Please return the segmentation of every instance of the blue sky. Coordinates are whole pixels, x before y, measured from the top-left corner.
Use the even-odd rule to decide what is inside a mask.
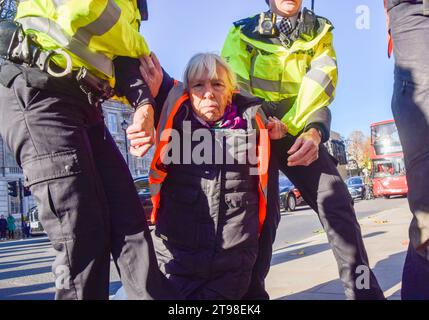
[[[339,70],[339,79],[335,101],[330,106],[333,116],[332,129],[346,137],[354,130],[360,130],[368,136],[370,123],[392,118],[390,107],[393,83],[393,59],[387,60],[386,27],[382,0],[316,0],[315,9],[317,14],[328,18],[334,25],[334,45],[336,50]],[[265,11],[267,7],[264,0],[148,0],[149,12],[149,21],[143,22],[141,32],[145,37],[152,51],[156,53],[165,69],[177,79],[181,79],[183,70],[187,62],[192,55],[199,52],[213,52],[220,53],[226,35],[233,21]],[[369,29],[357,29],[356,23],[362,16],[362,11],[356,12],[360,5],[369,9]],[[304,6],[310,7],[310,0],[304,0]]]

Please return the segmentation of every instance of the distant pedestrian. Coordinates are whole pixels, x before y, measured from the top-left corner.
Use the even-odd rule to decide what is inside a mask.
[[[1,215],[0,220],[0,240],[6,240],[7,222],[7,221],[4,216],[5,215]]]
[[[16,229],[15,220],[15,219],[10,213],[7,219],[8,239],[14,239],[14,233]]]
[[[28,218],[24,217],[21,224],[22,236],[22,238],[30,238],[30,224]]]

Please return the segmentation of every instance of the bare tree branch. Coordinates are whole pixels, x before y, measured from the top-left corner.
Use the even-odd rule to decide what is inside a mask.
[[[354,131],[350,133],[350,134],[347,140],[347,152],[349,160],[355,160],[360,170],[368,165],[369,157],[369,153],[370,139],[364,135],[364,133],[360,131]]]

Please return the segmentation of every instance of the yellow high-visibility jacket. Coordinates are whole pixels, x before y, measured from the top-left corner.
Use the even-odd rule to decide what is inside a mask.
[[[310,10],[304,9],[299,18],[297,26],[291,36],[285,40],[276,35],[268,37],[259,34],[258,29],[260,14],[252,17],[235,22],[226,39],[222,51],[222,55],[236,73],[238,82],[241,88],[275,105],[280,113],[279,117],[288,127],[289,133],[295,136],[305,128],[306,122],[315,111],[321,108],[326,107],[333,101],[337,80],[337,68],[336,55],[332,44],[333,36],[331,32],[333,26],[327,19],[315,15]]]
[[[114,70],[112,60],[117,56],[124,56],[136,58],[142,55],[149,55],[150,51],[143,37],[138,31],[141,18],[136,0],[20,0],[17,10],[16,21],[22,24],[26,33],[35,35],[37,43],[45,50],[63,49],[70,54],[74,71],[83,66],[101,78],[108,79],[113,87],[114,83]],[[66,59],[60,55],[56,55],[52,60],[61,67],[66,68]]]

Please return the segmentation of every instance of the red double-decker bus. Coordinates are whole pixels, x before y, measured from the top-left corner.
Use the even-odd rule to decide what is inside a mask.
[[[372,179],[374,196],[388,198],[393,195],[407,195],[408,191],[403,153],[397,129],[394,120],[388,120],[371,124],[371,152],[370,156],[372,161]]]

